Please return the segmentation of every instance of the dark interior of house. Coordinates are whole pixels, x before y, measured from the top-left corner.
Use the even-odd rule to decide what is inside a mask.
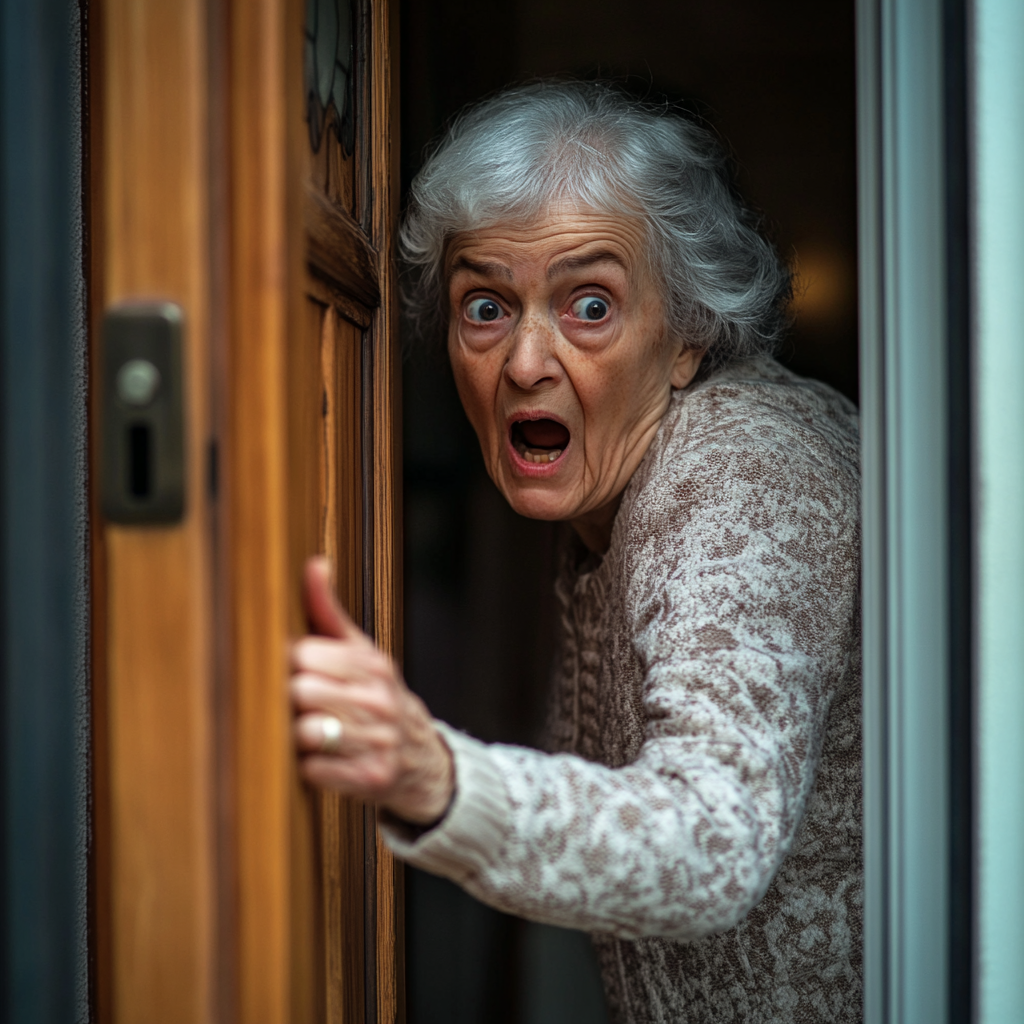
[[[796,274],[792,326],[779,358],[796,372],[820,379],[857,400],[857,248],[854,10],[852,0],[823,4],[811,1],[718,0],[717,4],[641,0],[625,8],[600,0],[524,0],[486,4],[457,0],[409,0],[401,5],[402,189],[406,189],[432,139],[463,106],[511,83],[551,75],[612,79],[637,96],[677,105],[718,132],[734,162],[736,185]],[[404,369],[405,673],[436,716],[487,741],[538,745],[555,627],[551,585],[561,526],[524,519],[512,512],[486,476],[474,435],[461,409],[443,351],[406,344]],[[586,936],[511,918],[479,904],[454,885],[410,869],[407,873],[409,1019],[413,1024],[598,1024],[605,1019],[597,970]]]

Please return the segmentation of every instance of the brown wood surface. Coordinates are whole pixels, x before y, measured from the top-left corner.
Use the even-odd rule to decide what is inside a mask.
[[[364,305],[334,286],[322,276],[311,272],[307,281],[307,293],[325,306],[330,306],[352,324],[361,328],[368,328],[373,321],[373,309]]]
[[[294,325],[288,341],[287,377],[288,457],[287,509],[289,544],[289,569],[288,574],[289,636],[297,638],[308,630],[307,619],[301,598],[300,584],[306,559],[323,550],[323,512],[325,449],[324,405],[325,393],[322,364],[321,339],[325,309],[307,298],[302,302],[302,321]],[[318,868],[320,853],[316,822],[317,793],[299,783],[293,766],[292,773],[297,778],[292,788],[292,979],[292,1021],[323,1020],[326,991],[324,947],[326,931],[321,905],[321,874]]]
[[[369,64],[371,71],[369,124],[370,236],[379,256],[381,300],[371,330],[373,357],[370,403],[373,436],[371,464],[373,540],[371,577],[374,607],[375,637],[379,646],[400,662],[402,626],[401,558],[400,385],[396,276],[394,248],[398,209],[399,134],[398,129],[398,4],[378,1],[370,4]],[[376,922],[377,1024],[392,1024],[405,1021],[403,869],[378,837],[376,863]]]
[[[396,11],[389,3],[361,3],[355,83],[356,151],[339,166],[335,177],[353,175],[354,215],[362,222],[362,229],[338,207],[338,196],[322,184],[317,155],[313,156],[306,186],[306,253],[311,275],[306,288],[348,320],[336,321],[352,338],[347,350],[357,359],[359,336],[351,325],[369,328],[362,346],[368,361],[362,368],[356,362],[339,377],[351,387],[362,377],[364,394],[354,393],[348,442],[339,434],[339,465],[361,470],[371,492],[366,495],[369,530],[363,562],[367,576],[368,620],[381,647],[400,658],[400,538],[398,532],[397,327],[393,241],[396,220],[397,166]],[[333,813],[332,797],[321,797],[320,854],[328,872],[341,854],[351,912],[343,915],[347,938],[338,949],[333,940],[336,908],[331,876],[324,875],[323,903],[328,944],[327,1011],[329,1020],[364,1020],[363,995],[373,1018],[386,1022],[404,1021],[404,952],[402,872],[387,849],[377,840],[372,814],[364,815],[351,804],[347,823]],[[363,505],[353,502],[351,525],[339,514],[339,592],[352,613],[358,607],[354,571],[359,551],[354,525]],[[359,978],[355,866],[362,851],[369,869],[363,907],[374,939],[366,974]],[[361,1005],[350,1004],[347,995],[357,984]],[[360,404],[366,439],[357,436]],[[348,988],[338,984],[338,977],[352,978]],[[334,882],[340,895],[347,889],[339,879]],[[351,559],[342,557],[347,537]],[[329,132],[323,146],[333,144]],[[328,159],[339,160],[337,150]]]
[[[302,267],[300,206],[290,201],[288,182],[296,173],[290,165],[288,119],[298,115],[288,97],[291,7],[282,0],[250,0],[232,5],[229,33],[230,245],[230,323],[228,347],[227,432],[222,459],[226,488],[222,502],[230,577],[226,590],[231,624],[232,690],[237,728],[236,770],[237,790],[238,1019],[249,1024],[301,1023],[293,1013],[293,935],[296,925],[292,890],[292,811],[297,791],[286,688],[289,611],[297,587],[289,566],[288,485],[287,341],[302,297],[291,293]]]
[[[335,567],[335,585],[341,602],[356,621],[362,618],[362,571],[361,374],[361,332],[328,305],[322,317],[321,354],[323,390],[321,500],[322,549]],[[319,794],[320,853],[325,972],[324,1019],[330,1024],[365,1020],[364,964],[365,950],[363,863],[364,832],[362,806],[332,793]]]
[[[332,106],[325,123],[325,132],[319,149],[312,157],[310,179],[318,191],[352,216],[356,216],[356,163],[352,153],[345,155],[336,127],[340,121]]]
[[[103,524],[93,551],[100,607],[94,608],[96,761],[96,892],[94,933],[98,935],[98,1018],[117,1024],[212,1021],[218,956],[214,936],[214,791],[211,784],[212,688],[209,513],[205,484],[205,449],[207,436],[208,280],[206,13],[202,0],[107,0],[92,6],[91,55],[98,112],[90,173],[97,186],[91,211],[94,235],[94,347],[101,308],[128,297],[157,297],[179,302],[185,311],[187,509],[181,525],[132,527]]]
[[[371,194],[377,182],[362,181],[360,153],[311,152],[301,90],[301,28],[304,6],[296,0],[258,0],[233,6],[231,105],[232,285],[229,373],[232,415],[225,462],[231,466],[227,537],[231,537],[234,689],[238,709],[239,1017],[245,1021],[364,1023],[367,1003],[365,957],[372,957],[374,980],[385,977],[387,1007],[398,1005],[395,945],[397,913],[390,860],[372,881],[374,900],[367,901],[363,873],[366,818],[360,806],[328,794],[315,794],[298,784],[288,734],[291,719],[284,705],[287,643],[306,629],[299,587],[302,564],[319,550],[333,558],[339,595],[357,621],[362,615],[364,566],[389,559],[376,551],[378,520],[394,523],[394,455],[364,466],[364,410],[372,409],[394,378],[373,368],[392,339],[393,320],[380,315],[382,289],[394,289],[391,263],[382,275],[375,244],[353,218],[360,195]],[[396,634],[395,585],[373,588],[374,618],[392,639]],[[384,894],[386,942],[365,950],[366,915]],[[384,401],[370,428],[389,445],[391,403]],[[371,105],[367,83],[356,81],[357,116]],[[364,502],[370,502],[371,537],[363,538]],[[383,528],[381,534],[395,553],[394,528]],[[362,492],[366,476],[372,481],[373,496]],[[373,333],[369,349],[362,338],[366,327]],[[363,380],[372,381],[372,393],[363,394]],[[333,145],[330,130],[321,145]]]
[[[112,1022],[347,1024],[403,1020],[400,870],[376,837],[372,814],[355,802],[311,791],[298,780],[287,691],[289,644],[307,629],[300,588],[302,564],[315,551],[332,557],[339,595],[354,618],[371,621],[380,645],[400,656],[396,338],[393,253],[396,150],[392,4],[362,2],[358,27],[355,152],[346,156],[329,130],[320,154],[311,153],[302,92],[302,0],[99,0],[90,6],[90,78],[98,87],[90,138],[94,329],[100,307],[125,296],[161,297],[180,302],[186,312],[188,511],[180,527],[101,527],[94,534],[94,844],[92,899],[96,1020]],[[211,438],[219,444],[218,500],[209,500],[207,453]]]
[[[365,306],[376,307],[380,300],[378,262],[377,255],[362,230],[352,217],[309,182],[306,188],[305,221],[307,236],[307,256],[311,269],[338,289]]]

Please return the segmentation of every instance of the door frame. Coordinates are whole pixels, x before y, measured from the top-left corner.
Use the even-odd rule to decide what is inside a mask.
[[[864,699],[865,1021],[875,1024],[951,1024],[972,1019],[974,1004],[974,627],[972,388],[971,282],[969,277],[968,74],[968,11],[964,0],[857,0],[861,411],[863,483],[863,695]]]

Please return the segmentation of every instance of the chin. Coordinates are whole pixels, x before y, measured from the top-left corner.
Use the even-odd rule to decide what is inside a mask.
[[[571,518],[573,512],[571,504],[564,495],[539,488],[503,488],[502,493],[514,511],[527,518],[548,521],[562,521]]]

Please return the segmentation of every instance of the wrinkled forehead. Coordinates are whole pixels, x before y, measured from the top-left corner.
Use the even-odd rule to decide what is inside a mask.
[[[618,211],[602,210],[563,201],[555,203],[528,217],[505,216],[452,234],[445,247],[443,265],[444,279],[447,285],[456,273],[463,270],[512,279],[516,270],[527,270],[547,275],[604,262],[618,265],[630,278],[639,280],[651,272],[647,225],[639,216]]]

